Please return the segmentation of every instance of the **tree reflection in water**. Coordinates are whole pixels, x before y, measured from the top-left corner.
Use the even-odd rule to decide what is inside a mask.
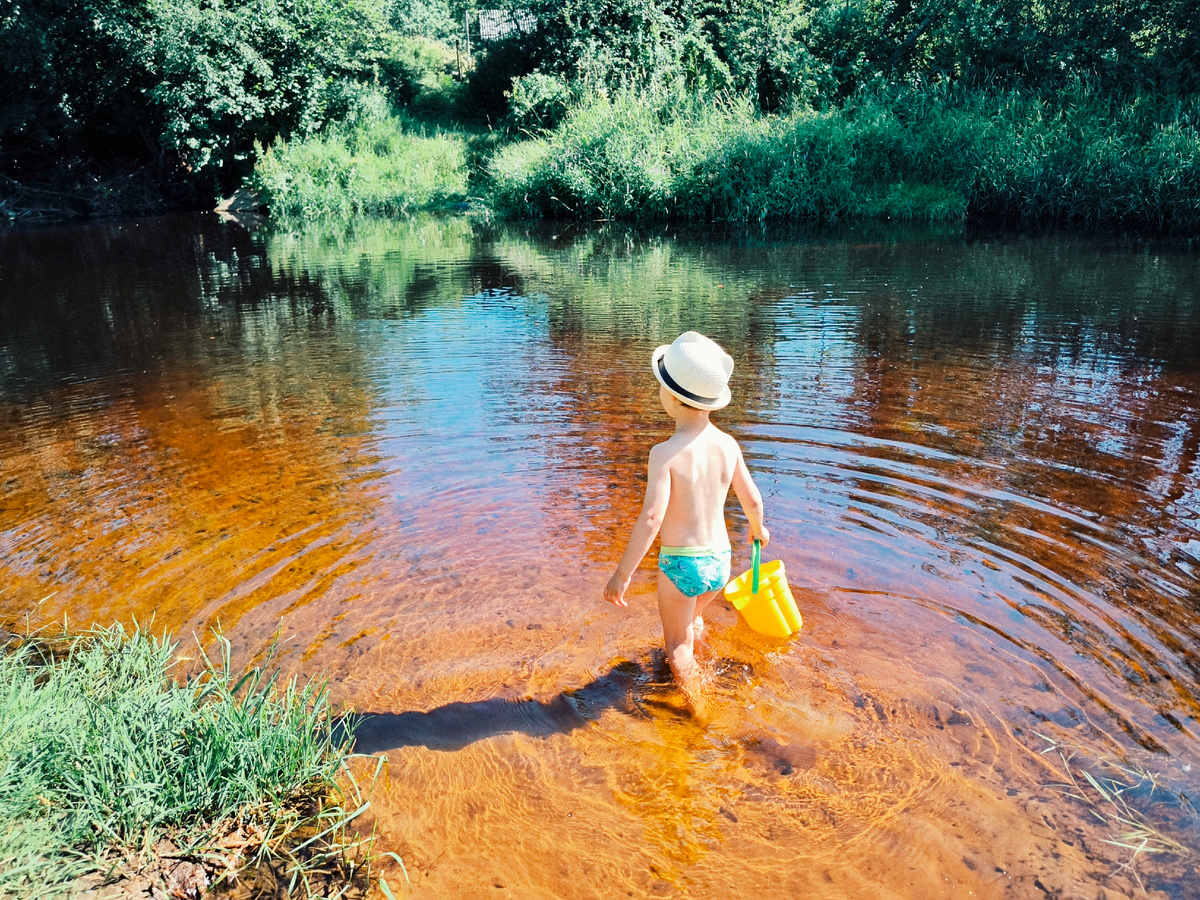
[[[502,858],[518,896],[729,895],[760,890],[805,897],[1029,896],[1035,889],[1082,897],[1134,892],[1136,883],[1087,803],[1062,795],[1043,734],[1104,772],[1108,763],[1143,767],[1163,788],[1137,808],[1172,835],[1194,831],[1200,710],[1200,469],[1200,262],[1187,245],[1095,237],[886,232],[692,234],[481,227],[459,219],[358,223],[344,232],[251,233],[212,218],[175,219],[0,234],[0,365],[0,614],[10,620],[148,620],[183,635],[222,625],[243,661],[260,658],[274,641],[284,672],[327,673],[336,699],[367,712],[358,746],[392,758],[374,805],[381,840],[403,854],[427,896],[468,897]],[[735,356],[734,402],[716,418],[738,437],[766,495],[773,536],[805,614],[802,637],[781,647],[759,641],[727,607],[713,610],[713,660],[738,675],[719,682],[722,713],[705,729],[683,716],[657,663],[651,559],[635,581],[630,611],[618,615],[597,600],[641,499],[647,449],[668,432],[647,362],[654,347],[690,327],[714,336]],[[1195,863],[1172,857],[1137,862],[1148,889],[1184,897]],[[740,554],[745,524],[730,512]]]

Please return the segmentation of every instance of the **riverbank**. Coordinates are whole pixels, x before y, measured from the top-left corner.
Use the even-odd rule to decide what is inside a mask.
[[[556,128],[499,142],[469,166],[471,133],[442,129],[432,134],[395,115],[380,115],[363,124],[270,149],[260,159],[253,179],[273,214],[302,218],[358,212],[393,212],[463,203],[503,218],[560,218],[638,222],[834,222],[850,220],[901,220],[943,222],[1069,223],[1142,229],[1195,231],[1200,220],[1200,101],[1180,102],[1140,95],[1114,100],[1079,84],[1056,96],[1032,91],[893,88],[860,92],[841,106],[762,116],[746,101],[630,92],[577,103]]]
[[[825,224],[850,221],[905,221],[956,224],[1046,225],[1050,224],[1192,234],[1200,231],[1200,102],[1137,94],[1122,99],[1106,96],[1080,83],[1063,93],[1005,90],[891,88],[860,92],[841,106],[762,115],[745,99],[628,92],[576,101],[553,128],[492,130],[442,112],[435,118],[394,110],[382,96],[366,98],[354,117],[307,136],[261,148],[248,185],[276,219],[293,220],[370,215],[401,216],[426,209],[469,211],[486,218],[604,220],[638,223],[723,224]],[[177,208],[196,208],[199,199],[177,171],[165,179],[143,169],[102,175],[59,172],[54,183],[5,181],[0,187],[0,212],[14,222],[145,215]]]
[[[220,659],[212,660],[198,650],[185,679],[176,645],[138,630],[130,634],[118,625],[48,641],[10,636],[0,660],[0,831],[0,897],[56,897],[105,886],[105,894],[192,897],[249,888],[255,896],[366,896],[369,844],[352,833],[352,823],[367,806],[347,768],[350,740],[332,712],[324,684],[281,683],[258,667],[242,674],[231,670],[228,641],[219,637]]]
[[[1066,92],[895,87],[861,91],[841,105],[762,115],[748,99],[632,91],[577,99],[547,128],[494,130],[441,111],[436,118],[395,110],[381,94],[366,96],[352,117],[306,136],[260,148],[248,184],[276,219],[344,218],[359,214],[395,216],[429,209],[473,210],[486,218],[608,220],[636,223],[825,223],[872,221],[1041,225],[1061,223],[1152,232],[1200,233],[1200,101],[1137,94],[1115,99],[1079,83]],[[146,166],[100,171],[70,163],[0,178],[0,218],[14,223],[139,216],[204,206],[204,198],[179,167]]]
[[[90,219],[107,219],[150,216],[169,212],[211,209],[212,205],[182,166],[163,158],[150,162],[90,163],[78,158],[52,159],[31,154],[24,157],[8,159],[0,170],[0,223],[27,224]]]
[[[0,30],[0,95],[12,99],[0,111],[0,219],[12,222],[151,214],[164,208],[211,208],[253,179],[267,183],[275,213],[306,218],[470,205],[491,216],[705,222],[887,220],[1074,222],[1153,230],[1198,229],[1198,20],[1195,3],[1170,0],[1097,12],[1095,4],[1069,0],[1049,8],[964,2],[847,4],[830,0],[710,7],[657,1],[523,0],[505,12],[414,0],[217,4],[193,0],[165,0],[147,9],[117,4],[11,17]]]

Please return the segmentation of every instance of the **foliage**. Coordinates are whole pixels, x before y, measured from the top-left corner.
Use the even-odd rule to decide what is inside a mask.
[[[375,79],[379,61],[388,55],[393,37],[384,15],[384,0],[112,0],[0,0],[7,8],[0,31],[0,94],[6,101],[0,114],[0,148],[39,149],[129,157],[166,152],[176,154],[192,170],[227,186],[247,171],[253,144],[296,132],[309,133],[346,112],[364,83]]]
[[[1059,105],[1036,93],[1013,91],[898,89],[859,92],[842,107],[761,118],[746,101],[683,105],[668,96],[626,94],[574,110],[559,129],[547,137],[502,149],[490,165],[496,207],[516,214],[689,221],[806,220],[833,221],[850,217],[958,220],[969,214],[1021,221],[1062,220],[1195,228],[1200,220],[1200,103],[1165,104],[1138,97],[1119,103],[1077,84]]]
[[[257,668],[241,676],[231,670],[227,641],[217,664],[206,659],[200,675],[181,684],[171,678],[174,645],[136,630],[131,636],[115,626],[68,638],[58,654],[48,656],[44,646],[29,642],[0,658],[0,896],[22,896],[35,884],[41,896],[53,893],[84,872],[120,867],[120,858],[170,833],[180,847],[193,849],[212,840],[222,825],[235,821],[265,837],[257,852],[270,856],[281,848],[266,837],[345,820],[337,778],[347,755],[347,737],[336,730],[323,685],[278,684]],[[314,797],[329,800],[319,814],[303,813]]]
[[[148,95],[160,118],[160,143],[167,148],[179,151],[195,169],[249,159],[253,141],[268,141],[279,135],[311,133],[326,121],[343,117],[386,48],[380,4],[371,0],[260,0],[224,5],[201,0],[148,0],[153,25],[150,42],[139,58],[154,83]]]
[[[133,64],[139,37],[151,21],[145,3],[107,0],[0,0],[0,148],[8,151],[61,145],[65,139],[85,143],[103,153],[111,153],[119,143],[135,139],[138,126],[151,115],[141,91],[150,85]]]
[[[344,217],[358,212],[397,214],[463,198],[468,183],[464,140],[458,135],[438,133],[428,135],[407,131],[402,120],[386,110],[385,101],[377,97],[374,111],[310,137],[276,143],[261,155],[251,180],[274,215],[304,218],[333,215]]]
[[[916,210],[961,210],[1019,218],[1036,214],[1098,220],[1177,221],[1193,176],[1185,158],[1196,122],[1185,114],[1163,118],[1170,102],[1188,105],[1200,90],[1200,4],[1187,0],[1065,0],[1034,4],[1009,0],[511,0],[498,5],[534,15],[534,31],[474,47],[474,68],[461,83],[451,39],[475,0],[0,0],[0,208],[17,209],[7,185],[37,181],[29,168],[54,164],[106,178],[134,159],[153,166],[164,181],[179,173],[210,192],[235,187],[251,167],[255,150],[285,140],[266,170],[280,199],[279,160],[343,172],[309,179],[329,191],[350,176],[334,148],[351,140],[350,120],[382,90],[393,107],[431,122],[500,126],[509,137],[566,127],[555,146],[595,145],[617,174],[587,176],[597,187],[554,195],[553,206],[634,210],[650,183],[635,178],[619,190],[619,172],[654,156],[687,186],[699,184],[667,146],[682,141],[681,160],[725,133],[731,108],[782,117],[729,139],[753,166],[771,149],[820,156],[825,146],[856,153],[876,135],[858,116],[865,97],[907,97],[876,124],[914,169],[897,174],[854,157],[849,168],[834,157],[817,193],[792,205],[839,216],[866,207],[909,216]],[[992,167],[969,178],[956,168],[952,181],[928,180],[916,149],[947,145],[902,116],[922,91],[928,94],[944,124],[968,138],[964,151],[989,160]],[[635,115],[630,126],[643,131],[601,140],[614,98],[635,95],[670,99],[671,108],[657,106],[661,126]],[[785,216],[783,201],[729,207],[710,190],[711,216]],[[510,149],[493,167],[507,204],[508,176],[543,151]],[[1082,84],[1090,113],[1117,112],[1119,120],[1142,130],[1126,135],[1069,108]],[[673,188],[641,216],[699,215]],[[1012,147],[987,147],[979,141],[1011,113]],[[351,208],[402,208],[372,191],[347,203]],[[799,190],[814,169],[788,162],[784,182]],[[990,96],[999,123],[980,122],[973,105]],[[560,162],[559,181],[574,184],[574,163]],[[1063,181],[1072,158],[1089,173]],[[42,194],[77,179],[43,179]],[[1153,121],[1120,110],[1155,107]],[[847,182],[857,201],[848,207],[839,199]],[[951,192],[935,203],[928,186]],[[1080,205],[1068,192],[1095,198]],[[75,204],[99,210],[112,204]]]
[[[415,36],[443,40],[451,37],[458,32],[462,22],[462,10],[453,10],[447,0],[392,0],[389,11],[389,20],[398,33],[405,36]]]
[[[603,97],[573,110],[559,129],[544,138],[504,147],[494,156],[490,168],[493,200],[499,209],[513,213],[604,218],[669,219],[677,198],[674,188],[679,175],[741,133],[755,133],[764,127],[747,104],[737,101],[721,107],[698,104],[672,114],[667,98],[625,92],[610,101]]]
[[[759,108],[765,111],[775,111],[796,105],[809,105],[820,98],[834,93],[837,87],[830,62],[814,56],[809,46],[814,17],[812,10],[804,5],[774,3],[768,0],[758,2],[725,3],[722,16],[713,18],[711,26],[716,52],[727,62],[731,84],[735,90],[756,100]]]
[[[1032,4],[1015,0],[722,0],[709,3],[679,0],[523,0],[540,22],[529,49],[538,70],[603,85],[610,91],[625,88],[653,89],[681,78],[690,89],[733,90],[753,98],[762,112],[850,96],[860,87],[876,83],[913,84],[947,81],[965,84],[1057,88],[1083,77],[1106,91],[1145,89],[1183,94],[1200,89],[1200,6],[1188,0],[1065,0],[1051,4]]]
[[[392,104],[398,106],[411,106],[423,92],[441,91],[443,78],[453,70],[455,57],[443,43],[424,37],[402,37],[395,41],[388,55],[379,61],[379,85],[387,94]]]
[[[684,0],[675,8],[652,0],[560,0],[536,0],[530,7],[539,23],[529,42],[530,56],[543,70],[580,78],[587,84],[603,84],[613,88],[651,85],[664,75],[669,76],[677,70],[677,46],[684,31],[688,8],[695,5],[689,0]]]
[[[1193,229],[1200,227],[1200,99],[1176,104],[1139,95],[1126,100],[1113,100],[1077,83],[1054,103],[1041,96],[1012,91],[990,96],[988,102],[977,107],[977,114],[993,116],[995,132],[976,152],[979,162],[972,198],[973,213],[1029,222],[1064,220],[1157,228],[1172,226]]]
[[[529,133],[553,129],[559,125],[577,100],[572,86],[560,77],[538,73],[532,73],[513,80],[508,99],[507,126],[514,131]]]

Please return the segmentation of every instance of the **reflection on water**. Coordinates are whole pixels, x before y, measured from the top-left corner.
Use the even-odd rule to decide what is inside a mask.
[[[760,890],[793,897],[1038,897],[1199,896],[1196,853],[1134,854],[1131,820],[1198,851],[1200,677],[1200,259],[1191,246],[1063,237],[855,234],[784,238],[476,229],[461,220],[363,223],[349,233],[259,234],[207,217],[0,234],[0,617],[144,622],[202,642],[219,625],[249,661],[278,637],[286,669],[330,676],[336,698],[366,713],[359,748],[390,758],[372,810],[384,847],[404,855],[415,894],[432,897],[735,896]],[[628,613],[598,601],[640,503],[647,448],[668,433],[646,363],[651,349],[691,327],[713,335],[735,356],[734,403],[717,418],[740,439],[767,501],[773,552],[785,560],[807,624],[800,638],[780,647],[748,631],[730,608],[715,608],[708,665],[722,712],[704,729],[684,714],[661,657],[650,564],[635,579]]]

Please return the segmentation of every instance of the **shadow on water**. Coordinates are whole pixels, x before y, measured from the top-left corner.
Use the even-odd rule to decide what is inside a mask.
[[[438,751],[458,751],[473,743],[505,733],[516,732],[540,738],[569,733],[597,719],[605,710],[614,709],[633,716],[639,713],[634,696],[635,686],[648,674],[638,663],[623,661],[582,688],[562,691],[547,701],[495,698],[472,702],[453,702],[426,712],[412,711],[400,713],[365,713],[355,730],[355,752],[370,754],[412,746],[421,746]]]
[[[437,751],[457,752],[474,743],[507,733],[520,733],[537,739],[567,734],[596,722],[609,709],[633,718],[658,718],[684,722],[694,721],[682,706],[670,702],[673,685],[664,654],[656,650],[645,663],[622,660],[580,689],[567,689],[546,700],[493,698],[471,702],[452,702],[425,712],[363,713],[354,731],[354,752],[370,755],[415,746]],[[768,734],[743,723],[726,746],[735,745],[748,767],[776,775],[787,776],[814,768],[818,754],[813,747],[784,744]],[[728,689],[746,673],[740,670],[732,676],[718,677]],[[705,727],[695,722],[698,732]]]

